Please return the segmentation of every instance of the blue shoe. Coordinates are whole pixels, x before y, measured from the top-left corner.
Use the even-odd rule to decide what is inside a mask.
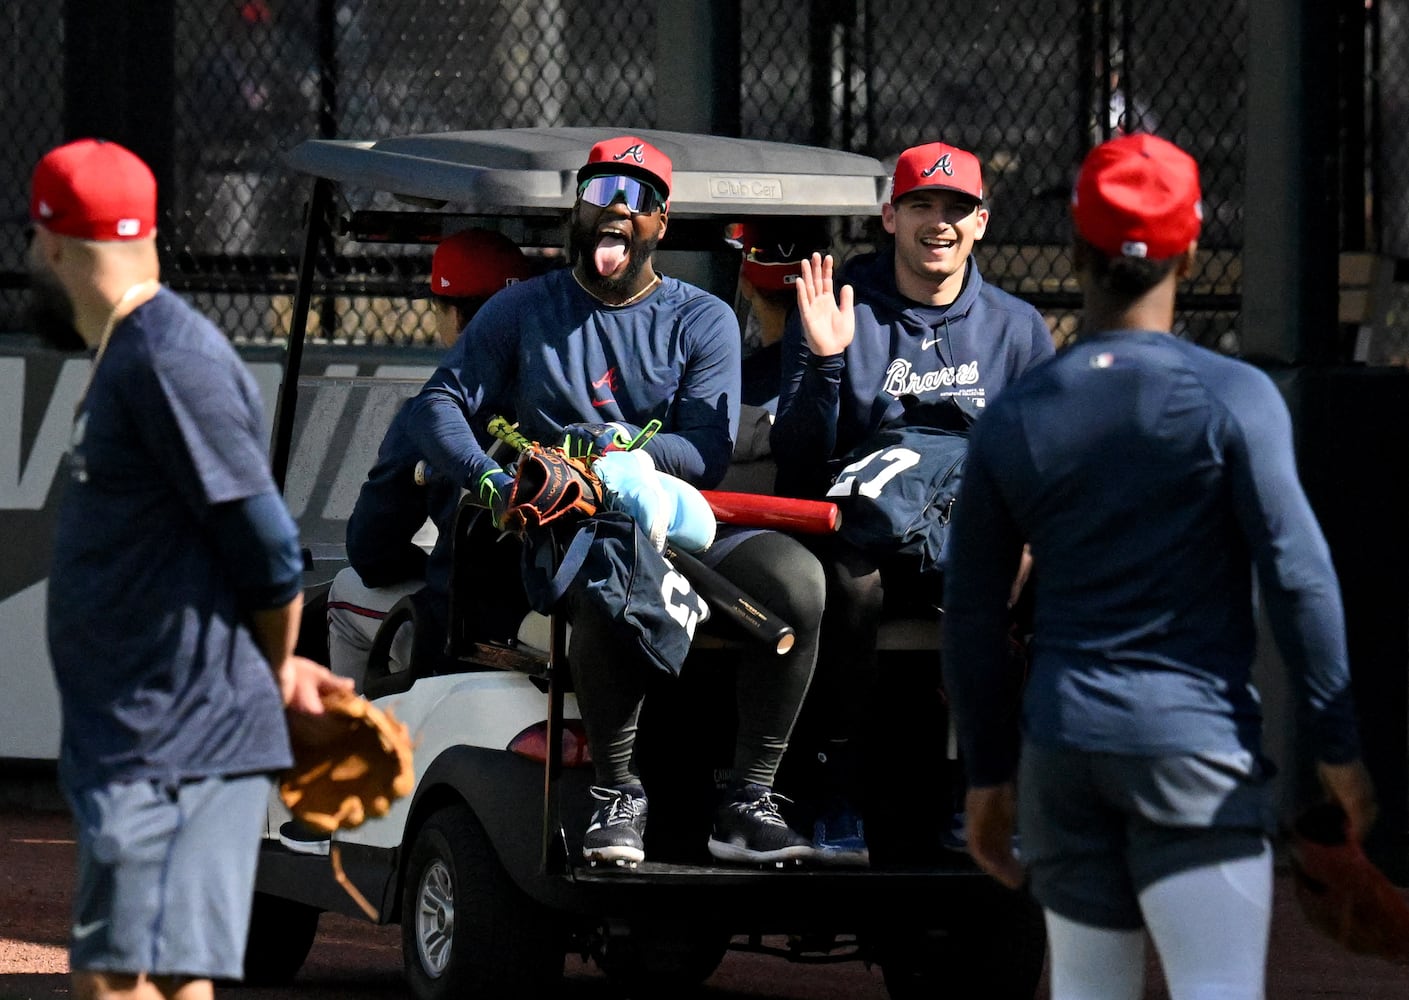
[[[864,823],[860,815],[847,803],[843,801],[826,810],[815,822],[813,832],[813,844],[816,862],[832,866],[868,867],[870,859],[864,832]]]

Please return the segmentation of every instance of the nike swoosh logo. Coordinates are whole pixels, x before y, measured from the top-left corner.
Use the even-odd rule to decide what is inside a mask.
[[[108,919],[101,919],[85,924],[74,924],[71,929],[71,937],[75,940],[84,940],[104,927],[108,924]]]
[[[593,407],[598,408],[609,405],[615,402],[614,398],[605,400],[595,400],[591,401]]]
[[[928,350],[941,342],[942,338],[934,338],[932,339],[926,339],[922,340],[922,350]]]

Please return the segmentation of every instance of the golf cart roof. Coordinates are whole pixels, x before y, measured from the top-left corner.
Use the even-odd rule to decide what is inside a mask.
[[[805,145],[660,130],[589,127],[531,127],[436,133],[371,140],[307,140],[290,150],[286,161],[298,171],[352,187],[388,192],[414,204],[470,214],[558,214],[570,208],[575,200],[577,171],[597,141],[629,133],[650,142],[673,160],[672,216],[878,215],[889,174],[877,159],[864,155]]]

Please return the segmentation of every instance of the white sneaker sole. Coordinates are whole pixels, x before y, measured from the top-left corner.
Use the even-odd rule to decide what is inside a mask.
[[[638,864],[644,860],[645,855],[643,850],[625,846],[613,846],[593,849],[584,848],[583,855],[588,862],[614,864]]]
[[[818,863],[830,866],[869,867],[870,860],[868,849],[826,847],[814,845],[814,857]]]
[[[287,837],[280,832],[279,839],[281,844],[291,851],[303,854],[321,856],[326,856],[330,855],[331,837],[319,840],[301,840]]]
[[[708,843],[709,854],[717,860],[740,863],[768,863],[798,860],[807,860],[815,857],[816,852],[811,844],[801,844],[769,851],[759,851],[731,843],[719,841],[711,837]]]

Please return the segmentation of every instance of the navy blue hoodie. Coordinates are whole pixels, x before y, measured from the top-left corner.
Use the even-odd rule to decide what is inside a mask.
[[[919,404],[952,405],[958,422],[966,428],[1003,387],[1055,351],[1051,333],[1033,306],[983,281],[973,260],[968,260],[964,286],[955,302],[947,306],[926,306],[902,297],[895,284],[892,250],[855,257],[839,272],[837,286],[850,283],[855,290],[856,331],[854,340],[840,356],[815,356],[804,342],[799,314],[790,315],[782,343],[782,382],[777,414],[769,442],[779,468],[778,491],[794,495],[817,495],[830,479],[826,463],[845,454],[887,424],[901,422],[904,396],[914,396]]]

